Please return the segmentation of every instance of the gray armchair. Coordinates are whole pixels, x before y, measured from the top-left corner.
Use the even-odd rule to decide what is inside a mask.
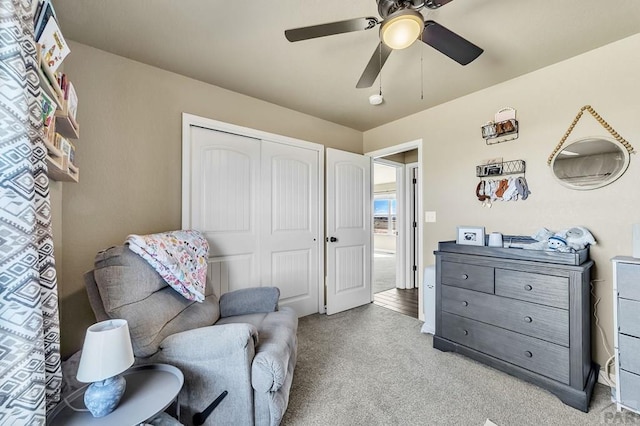
[[[147,262],[124,246],[115,246],[96,255],[95,268],[85,274],[85,283],[91,305],[98,321],[114,318],[125,318],[128,322],[137,363],[161,362],[173,365],[181,369],[185,377],[185,383],[180,395],[181,421],[186,424],[199,423],[214,400],[226,390],[227,395],[205,420],[205,425],[278,425],[286,409],[297,355],[297,314],[290,308],[278,308],[279,290],[275,287],[264,287],[245,289],[223,294],[218,301],[208,282],[205,301],[201,303],[189,301],[173,290]]]

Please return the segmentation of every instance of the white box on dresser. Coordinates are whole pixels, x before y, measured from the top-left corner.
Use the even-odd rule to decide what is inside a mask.
[[[640,414],[640,259],[619,256],[612,259],[613,266],[614,342],[616,381],[615,401],[618,411],[624,408]]]

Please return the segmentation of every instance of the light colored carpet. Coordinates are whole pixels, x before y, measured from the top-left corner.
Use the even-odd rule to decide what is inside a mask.
[[[420,333],[422,321],[370,304],[345,312],[329,316],[317,314],[300,318],[299,329],[299,354],[287,411],[282,422],[283,426],[300,425],[354,425],[484,425],[487,419],[500,426],[519,425],[596,425],[605,423],[615,414],[615,406],[611,403],[609,388],[602,385],[596,385],[589,413],[583,413],[564,404],[552,394],[540,388],[457,354],[442,352],[432,348],[432,336]]]

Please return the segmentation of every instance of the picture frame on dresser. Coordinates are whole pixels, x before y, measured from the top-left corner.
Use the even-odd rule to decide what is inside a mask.
[[[457,226],[457,233],[456,244],[464,245],[485,246],[485,227],[463,226]]]

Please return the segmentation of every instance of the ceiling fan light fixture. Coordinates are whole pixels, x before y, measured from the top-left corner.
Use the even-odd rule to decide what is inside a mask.
[[[424,27],[424,23],[423,16],[417,11],[409,9],[404,9],[390,15],[384,21],[380,29],[380,37],[383,43],[393,49],[403,49],[409,47],[414,41],[418,39],[421,34]]]

